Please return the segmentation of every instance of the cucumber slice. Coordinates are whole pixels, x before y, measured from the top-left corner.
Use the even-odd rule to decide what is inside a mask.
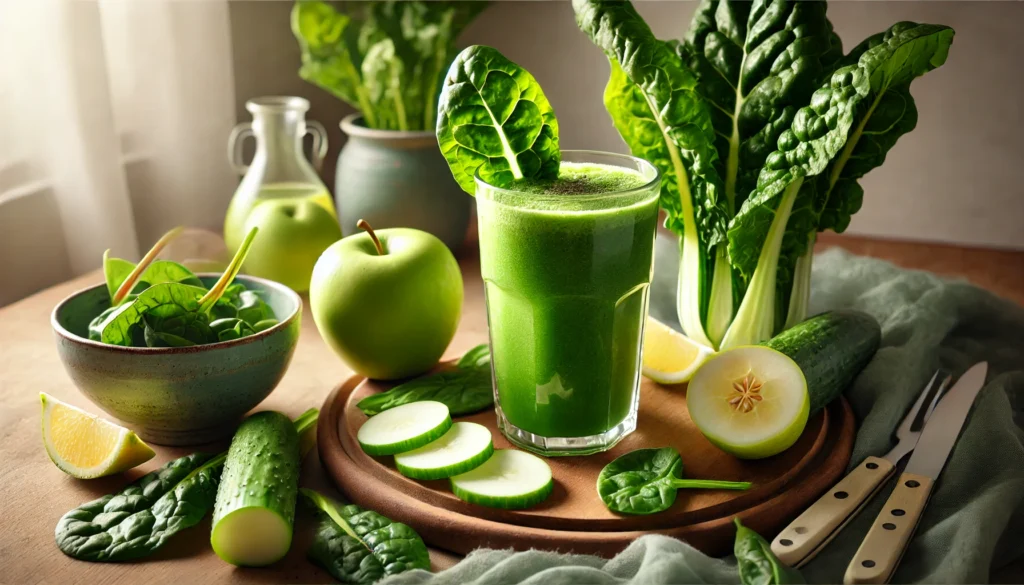
[[[470,471],[487,461],[494,452],[490,430],[480,424],[468,422],[456,422],[442,437],[420,448],[396,455],[395,460],[396,466],[402,474],[413,479],[428,480],[447,478]]]
[[[391,455],[413,450],[426,445],[443,436],[452,426],[448,407],[440,402],[432,401],[422,401],[403,405],[383,412],[369,419],[358,431],[357,440],[366,453],[374,456]]]
[[[762,346],[747,346],[721,352],[713,356],[698,369],[689,383],[687,391],[687,405],[691,419],[705,436],[719,448],[740,458],[755,459],[774,455],[790,447],[801,435],[808,419],[810,400],[804,375],[797,363],[781,352]]]
[[[466,502],[490,507],[508,509],[522,509],[531,507],[545,500],[554,488],[550,467],[541,458],[525,452],[513,450],[496,450],[490,458],[483,464],[470,471],[451,478],[451,487],[455,495]]]

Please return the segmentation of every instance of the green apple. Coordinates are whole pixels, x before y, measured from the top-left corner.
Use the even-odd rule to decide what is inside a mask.
[[[407,228],[385,229],[375,232],[361,219],[357,224],[368,232],[348,236],[330,246],[317,261],[311,280],[310,299],[313,318],[324,340],[356,372],[370,378],[388,380],[414,376],[427,371],[437,363],[453,337],[460,317],[463,298],[463,285],[460,269],[453,255],[441,240],[426,232]]]
[[[309,289],[311,275],[317,260],[324,250],[342,237],[340,226],[331,214],[313,200],[293,198],[275,198],[265,200],[256,205],[246,219],[243,232],[247,233],[254,227],[259,228],[259,237],[255,239],[243,265],[245,273],[279,282],[298,292],[304,292]]]

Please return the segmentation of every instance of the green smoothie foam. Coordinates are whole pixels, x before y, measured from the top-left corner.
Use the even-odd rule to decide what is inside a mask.
[[[502,415],[516,428],[545,437],[586,437],[603,434],[624,421],[634,402],[640,368],[640,344],[648,294],[658,210],[658,187],[642,189],[651,182],[634,170],[612,166],[562,162],[559,179],[551,182],[524,181],[514,184],[515,193],[478,191],[481,261],[487,299],[494,371]]]

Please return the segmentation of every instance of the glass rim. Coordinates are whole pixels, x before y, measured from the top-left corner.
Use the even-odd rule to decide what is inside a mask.
[[[653,178],[642,185],[628,189],[581,195],[570,195],[574,201],[590,201],[639,194],[651,191],[654,185],[663,178],[660,169],[645,159],[625,154],[585,149],[567,149],[559,151],[563,157],[560,163],[564,161],[564,155],[568,154],[577,155],[606,157],[632,163],[636,166],[645,167],[653,171]],[[478,169],[474,174],[474,181],[478,186],[484,186],[493,191],[521,196],[537,200],[563,199],[568,197],[564,194],[546,194],[527,192],[493,185],[481,178]],[[624,164],[622,168],[630,168]]]
[[[246,101],[246,109],[251,113],[264,112],[268,111],[273,112],[280,112],[294,110],[304,112],[308,111],[310,107],[310,103],[307,99],[297,96],[260,96],[262,97],[253,98]]]

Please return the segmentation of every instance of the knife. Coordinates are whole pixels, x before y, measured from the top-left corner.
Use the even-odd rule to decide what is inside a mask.
[[[918,445],[889,497],[847,569],[844,579],[845,584],[870,583],[886,583],[892,576],[919,522],[935,481],[944,467],[978,393],[984,385],[988,367],[985,361],[971,367],[957,382],[937,407],[924,427]]]
[[[898,443],[891,451],[882,457],[868,457],[857,467],[799,516],[776,537],[771,546],[772,551],[783,562],[795,568],[803,566],[831,541],[838,532],[865,506],[892,475],[899,460],[913,450],[921,433],[921,420],[927,420],[950,380],[948,376],[936,387],[940,372],[936,371],[896,431]]]

